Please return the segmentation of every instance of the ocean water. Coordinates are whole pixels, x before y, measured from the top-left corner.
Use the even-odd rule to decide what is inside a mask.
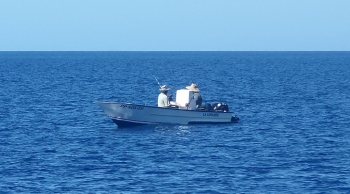
[[[350,52],[0,52],[0,193],[350,193]],[[176,125],[146,126],[126,129],[117,127],[93,101],[99,100],[120,101],[151,105],[156,105],[159,86],[154,76],[162,83],[172,88],[170,94],[194,82],[198,84],[205,102],[226,102],[234,113],[240,117],[240,122],[226,125]]]

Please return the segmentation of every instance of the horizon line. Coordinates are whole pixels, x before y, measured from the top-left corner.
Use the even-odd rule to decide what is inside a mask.
[[[350,50],[0,50],[0,52],[350,52]]]

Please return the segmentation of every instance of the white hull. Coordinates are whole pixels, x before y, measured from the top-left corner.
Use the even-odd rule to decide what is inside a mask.
[[[127,103],[109,102],[96,102],[111,119],[120,127],[125,127],[137,125],[148,124],[181,124],[204,123],[224,123],[237,122],[239,117],[233,117],[231,112],[208,111],[194,110],[187,110],[176,108],[164,108],[152,106],[139,105]]]

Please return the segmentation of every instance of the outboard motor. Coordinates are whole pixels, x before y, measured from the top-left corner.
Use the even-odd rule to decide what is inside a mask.
[[[214,111],[216,111],[229,112],[229,109],[227,104],[223,103],[214,103],[210,106],[212,106]]]

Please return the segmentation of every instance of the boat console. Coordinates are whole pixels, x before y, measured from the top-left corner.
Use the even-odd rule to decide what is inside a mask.
[[[193,96],[194,94],[194,92],[186,89],[181,89],[176,91],[176,103],[179,107],[181,109],[196,110],[196,104]]]

